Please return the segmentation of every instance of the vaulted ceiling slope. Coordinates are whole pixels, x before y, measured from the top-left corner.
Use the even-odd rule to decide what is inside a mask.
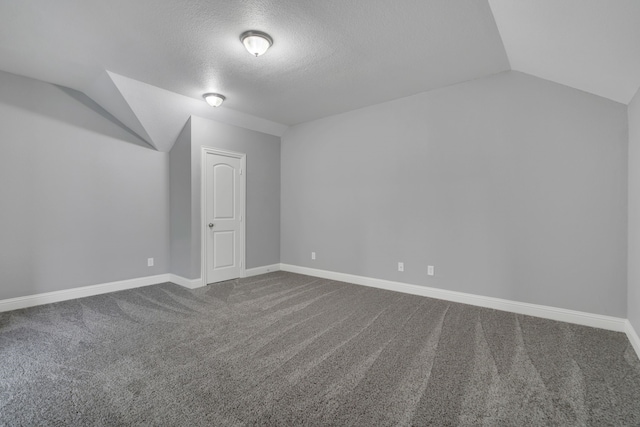
[[[166,152],[170,151],[178,136],[191,115],[219,121],[248,129],[279,136],[283,135],[287,126],[230,109],[214,109],[201,99],[192,98],[113,73],[107,70],[99,75],[97,79],[84,90],[86,94],[156,150]]]
[[[0,69],[83,91],[157,150],[167,151],[189,116],[194,114],[280,136],[291,125],[512,69],[514,69],[628,104],[640,83],[640,1],[634,0],[348,0],[305,1],[293,0],[261,0],[243,1],[211,0],[24,0],[0,2]],[[239,40],[239,35],[249,29],[268,31],[275,41],[268,53],[258,58],[248,55]],[[201,97],[204,92],[219,92],[228,96],[223,108],[208,108]]]
[[[520,71],[607,98],[627,105],[640,87],[640,0],[489,0],[513,70]]]
[[[204,92],[221,92],[227,96],[225,107],[275,122],[290,125],[506,70],[510,67],[487,1],[451,0],[424,1],[420,0],[336,0],[320,1],[274,0],[233,1],[221,0],[21,0],[0,2],[0,69],[85,91],[105,70],[201,101]],[[248,28],[266,31],[274,38],[274,44],[267,54],[258,58],[250,56],[239,41],[239,35]]]

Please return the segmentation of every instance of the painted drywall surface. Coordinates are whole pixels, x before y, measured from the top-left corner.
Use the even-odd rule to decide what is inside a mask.
[[[608,315],[626,317],[626,230],[627,119],[624,105],[517,72],[508,72],[292,127],[282,138],[281,262],[303,266]],[[427,265],[435,265],[435,277],[427,276]],[[405,263],[404,273],[396,271],[399,260]],[[311,261],[310,252],[317,252],[317,260]]]
[[[640,334],[640,91],[637,92],[628,107],[629,140],[628,161],[628,273],[628,283],[627,310],[628,318],[636,331]]]
[[[191,236],[191,124],[189,119],[174,144],[169,154],[170,200],[170,272],[185,278],[194,279],[200,275],[193,276]]]
[[[127,128],[133,132],[149,146],[155,149],[158,149],[153,140],[145,128],[112,78],[111,73],[104,71],[99,74],[94,81],[83,90],[85,94],[116,118],[121,123]],[[169,151],[167,150],[158,150],[161,151]]]
[[[90,79],[105,67],[120,74],[200,100],[203,92],[221,92],[227,96],[224,107],[213,114],[232,119],[235,126],[247,126],[249,114],[286,124],[297,123],[320,117],[509,69],[509,65],[488,1],[410,1],[396,2],[384,0],[332,1],[281,1],[143,0],[92,4],[79,7],[76,3],[46,0],[0,1],[0,68],[82,90],[82,82]],[[267,30],[275,41],[268,54],[256,59],[246,52],[239,39],[240,32],[251,28]],[[151,110],[145,102],[141,110],[133,107],[139,117],[158,110],[141,121],[150,133],[165,126],[157,117],[173,118],[182,113],[181,106],[164,102]],[[186,120],[187,116],[172,130],[174,140]],[[227,113],[232,110],[243,111],[245,116]],[[162,110],[175,110],[169,117]],[[154,91],[151,97],[163,96]],[[192,109],[191,114],[203,116]]]
[[[246,202],[246,267],[251,268],[280,263],[280,138],[270,135],[192,116],[191,121],[191,129],[192,145],[191,149],[192,163],[192,253],[196,254],[192,277],[200,277],[201,259],[201,209],[200,205],[201,193],[201,150],[203,146],[238,152],[246,154],[246,185],[247,189]]]
[[[139,145],[144,143],[109,119],[107,113],[81,93],[0,71],[0,201],[0,299],[16,297],[89,285],[166,273],[169,266],[169,208],[168,155]],[[155,259],[154,267],[146,267],[149,256]]]
[[[637,41],[640,37],[640,2],[633,0],[606,2],[596,0],[562,1],[532,1],[488,0],[510,62],[511,69],[524,72],[616,101],[628,104],[640,84],[640,57],[637,53]]]

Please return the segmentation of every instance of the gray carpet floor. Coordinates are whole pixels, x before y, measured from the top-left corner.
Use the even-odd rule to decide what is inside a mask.
[[[0,424],[9,426],[54,425],[342,425],[513,425],[640,425],[640,363],[624,334],[277,271],[266,275],[220,283],[191,291],[169,283],[0,314]]]

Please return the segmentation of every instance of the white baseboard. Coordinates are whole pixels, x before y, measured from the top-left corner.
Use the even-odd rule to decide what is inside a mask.
[[[534,304],[518,302],[508,300],[422,286],[360,276],[285,264],[280,264],[281,270],[296,273],[367,286],[444,300],[527,315],[620,332],[627,332],[626,319]]]
[[[196,289],[204,286],[202,278],[193,279],[189,279],[173,274],[169,274],[169,281],[189,289]],[[257,267],[245,270],[245,277],[250,277],[274,271],[280,271],[280,264],[274,264],[265,266]]]
[[[199,288],[204,286],[203,283],[202,278],[194,279],[189,279],[173,274],[169,274],[169,281],[189,289],[194,289]]]
[[[141,287],[162,283],[171,281],[168,274],[162,274],[160,275],[150,276],[126,280],[74,288],[8,299],[0,300],[0,312],[8,311],[52,303],[102,294]]]
[[[258,267],[257,267],[245,270],[245,277],[250,277],[267,273],[269,272],[278,271],[280,270],[280,264],[274,264],[270,265]]]
[[[630,321],[627,319],[625,322],[625,330],[626,334],[634,349],[640,359],[640,338],[634,328]]]
[[[620,332],[625,332],[636,353],[640,358],[640,338],[630,322],[626,319],[540,305],[512,301],[502,299],[397,282],[286,264],[275,264],[246,270],[246,278],[279,270],[383,289],[483,307],[588,326]],[[75,288],[8,299],[0,301],[0,312],[9,311],[41,305],[152,285],[167,282],[171,282],[190,289],[195,289],[203,286],[201,278],[189,279],[173,274],[157,275]]]

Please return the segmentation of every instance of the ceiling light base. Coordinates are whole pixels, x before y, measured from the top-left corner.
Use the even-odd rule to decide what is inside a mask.
[[[273,43],[273,39],[267,34],[263,32],[254,30],[250,30],[245,32],[241,34],[240,39],[245,47],[252,55],[259,56],[263,54],[271,47]]]
[[[203,95],[203,97],[208,104],[213,107],[217,107],[221,105],[226,98],[225,96],[217,93],[207,93]]]

